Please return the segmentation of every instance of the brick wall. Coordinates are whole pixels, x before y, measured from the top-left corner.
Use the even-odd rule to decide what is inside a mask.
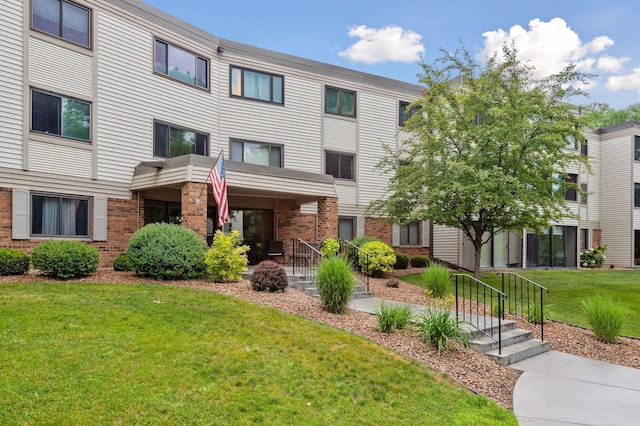
[[[312,214],[300,214],[300,207],[295,200],[276,200],[276,208],[274,212],[274,225],[277,230],[277,239],[283,241],[283,246],[285,254],[283,261],[285,263],[290,263],[290,256],[292,248],[292,238],[300,238],[306,241],[316,241],[316,216]]]
[[[207,229],[207,183],[186,182],[182,185],[181,204],[182,225],[194,231],[199,235],[206,239]]]
[[[317,209],[318,213],[318,241],[321,242],[328,238],[338,238],[338,198],[327,197],[318,201],[318,205]]]
[[[384,242],[393,248],[394,252],[406,254],[410,258],[417,255],[423,255],[430,256],[430,251],[428,247],[410,246],[392,246],[393,229],[392,224],[381,218],[365,218],[365,236],[373,236]]]

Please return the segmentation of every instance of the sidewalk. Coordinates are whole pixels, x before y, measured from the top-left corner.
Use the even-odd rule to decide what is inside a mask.
[[[509,367],[523,372],[516,383],[513,398],[514,412],[520,425],[625,425],[640,424],[640,370],[585,358],[556,351],[550,351],[513,364]],[[382,302],[379,298],[353,299],[349,304],[350,308],[364,312],[374,314]],[[411,305],[415,314],[423,312],[424,307],[417,305]],[[399,302],[384,300],[385,305]]]

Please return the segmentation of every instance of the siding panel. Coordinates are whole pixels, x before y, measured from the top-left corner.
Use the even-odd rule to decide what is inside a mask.
[[[91,156],[92,155],[90,150],[74,148],[62,145],[48,143],[36,141],[29,141],[29,169],[36,172],[41,172],[86,178],[90,178],[92,169]]]

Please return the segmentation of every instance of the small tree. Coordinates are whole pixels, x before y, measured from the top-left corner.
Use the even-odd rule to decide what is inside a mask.
[[[583,140],[582,130],[585,123],[568,102],[572,97],[584,94],[571,84],[586,82],[587,76],[578,72],[571,66],[558,73],[542,79],[533,78],[533,68],[520,62],[515,48],[506,46],[481,67],[464,48],[453,53],[447,52],[432,65],[422,64],[423,74],[420,81],[426,86],[423,97],[410,104],[406,110],[413,113],[404,126],[411,136],[397,151],[387,145],[379,167],[391,175],[386,195],[369,206],[367,213],[386,217],[401,224],[414,220],[430,220],[435,224],[458,228],[473,243],[475,256],[475,275],[479,276],[482,246],[488,242],[494,232],[548,229],[550,223],[574,216],[564,200],[564,192],[569,189],[581,192],[578,184],[565,179],[561,173],[582,163],[588,168],[588,159],[575,150],[567,150],[570,144]]]
[[[220,230],[216,230],[211,248],[207,252],[205,258],[205,262],[209,279],[214,282],[237,281],[242,277],[241,273],[247,268],[248,262],[246,254],[249,249],[248,245],[241,245],[239,230],[232,230],[229,234],[225,234]]]

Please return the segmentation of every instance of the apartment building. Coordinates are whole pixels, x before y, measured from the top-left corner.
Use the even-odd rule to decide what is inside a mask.
[[[231,220],[227,226],[241,231],[243,239],[252,245],[252,261],[261,259],[266,241],[281,240],[288,254],[292,237],[317,242],[329,237],[377,236],[408,255],[429,253],[429,226],[424,222],[414,222],[402,227],[363,217],[365,207],[385,190],[387,178],[376,170],[383,144],[396,145],[403,139],[404,105],[422,95],[423,87],[221,39],[137,0],[6,0],[0,3],[0,55],[3,65],[0,86],[0,245],[29,250],[41,241],[53,238],[77,239],[95,245],[101,252],[102,266],[108,266],[116,255],[125,249],[131,235],[144,224],[157,221],[178,222],[210,240],[218,212],[206,178],[220,151],[225,159]]]

